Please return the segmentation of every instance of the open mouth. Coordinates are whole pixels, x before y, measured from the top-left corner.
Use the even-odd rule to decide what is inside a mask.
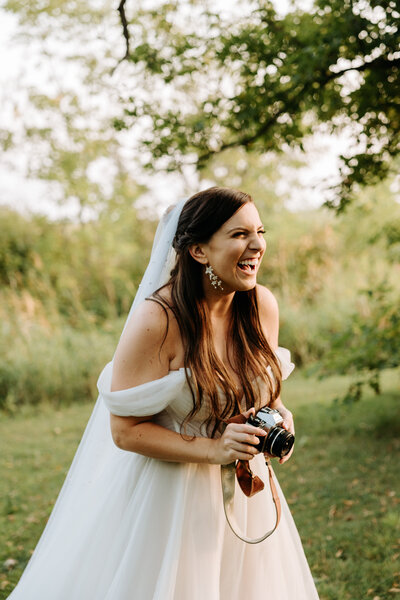
[[[238,263],[238,268],[244,272],[248,273],[255,272],[258,261],[259,260],[255,259],[253,260],[246,260]]]

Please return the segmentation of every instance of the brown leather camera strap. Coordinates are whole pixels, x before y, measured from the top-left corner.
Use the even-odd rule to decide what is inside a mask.
[[[269,460],[266,456],[266,464],[268,469],[269,479],[269,483],[276,512],[276,521],[274,527],[269,531],[260,537],[256,538],[249,538],[239,533],[239,528],[236,522],[233,509],[235,489],[235,477],[241,489],[246,496],[250,497],[264,489],[264,483],[259,477],[254,475],[251,470],[248,461],[239,460],[227,465],[221,465],[221,481],[222,485],[224,509],[227,521],[231,529],[236,536],[246,543],[255,544],[263,541],[269,537],[276,529],[279,523],[281,515],[281,506],[280,501],[273,476],[273,471]],[[234,423],[245,423],[247,419],[241,414],[230,419],[229,422]]]
[[[237,472],[237,466],[235,462],[225,465],[221,465],[221,478],[223,497],[224,510],[228,524],[235,535],[244,542],[251,544],[256,544],[261,542],[268,538],[276,529],[279,523],[281,515],[281,506],[280,501],[273,477],[273,471],[268,458],[266,464],[268,468],[269,478],[269,482],[276,513],[276,521],[274,527],[261,536],[256,538],[250,538],[240,533],[240,529],[236,521],[234,510],[235,483]],[[265,486],[261,480],[262,488],[256,491],[260,491]],[[238,463],[243,462],[249,461],[238,461]]]

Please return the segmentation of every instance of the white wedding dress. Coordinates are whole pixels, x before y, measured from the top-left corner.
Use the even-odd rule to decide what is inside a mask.
[[[260,600],[317,600],[318,596],[294,521],[277,482],[282,506],[281,521],[275,533],[261,544],[252,545],[242,542],[230,530],[224,514],[219,465],[165,462],[118,449],[114,444],[110,432],[109,413],[140,416],[155,415],[159,424],[179,432],[181,424],[193,404],[184,370],[172,371],[163,378],[121,391],[110,392],[112,361],[103,370],[98,380],[99,398],[50,519],[30,561],[9,600]],[[275,511],[267,482],[265,490],[247,499],[237,485],[234,508],[236,520],[245,536],[256,537],[273,527]],[[157,272],[153,270],[151,261],[133,307],[164,280],[172,259],[170,251],[172,235],[176,227],[169,216],[165,220],[167,235],[155,237]],[[266,482],[268,477],[262,454],[251,460],[252,471]],[[201,410],[187,429],[188,434],[204,435],[204,414]],[[285,378],[293,368],[288,350],[278,349],[277,353]],[[161,253],[160,244],[165,242],[166,253]],[[178,208],[171,217],[177,219]]]
[[[104,444],[108,445],[108,464],[100,463],[74,504],[69,506],[68,522],[62,522],[53,532],[54,540],[61,536],[62,542],[55,547],[50,543],[40,553],[40,560],[32,560],[11,598],[17,600],[255,600],[261,598],[274,600],[314,600],[318,597],[297,530],[279,486],[282,509],[281,521],[276,532],[261,544],[249,545],[236,538],[228,526],[224,515],[219,465],[181,464],[156,460],[118,449],[113,443],[109,429],[109,409],[116,414],[128,411],[137,416],[156,414],[158,423],[177,432],[191,405],[192,399],[183,369],[171,372],[163,378],[123,391],[110,392],[112,362],[102,372],[98,384],[102,402],[98,406],[104,425]],[[276,518],[268,484],[264,490],[248,500],[237,487],[235,495],[235,513],[244,533],[254,538],[271,528]],[[253,471],[267,483],[268,474],[261,454],[251,461]],[[292,370],[287,351],[277,349],[284,375]],[[200,413],[187,432],[203,435],[201,424],[204,415]],[[98,489],[105,492],[100,498]]]

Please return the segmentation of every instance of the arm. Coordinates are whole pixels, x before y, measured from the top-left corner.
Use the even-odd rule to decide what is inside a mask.
[[[256,435],[264,435],[263,431],[249,425],[228,425],[220,439],[212,439],[197,437],[192,440],[186,440],[178,433],[169,430],[153,422],[152,417],[122,417],[111,414],[111,429],[114,442],[119,448],[166,461],[220,464],[227,464],[238,458],[249,460],[257,453],[253,445],[258,443]],[[143,302],[134,313],[118,345],[114,359],[111,391],[130,388],[162,377],[168,374],[170,364],[176,354],[180,341],[179,331],[172,314],[169,314],[169,326],[167,326],[167,317],[162,307],[154,302]]]
[[[261,324],[265,335],[272,350],[275,352],[278,346],[279,328],[279,308],[275,297],[269,289],[261,285],[257,285],[257,297]],[[284,405],[279,395],[279,397],[269,404],[270,408],[278,410],[284,419],[282,425],[286,429],[294,435],[295,433],[294,422],[292,413]],[[293,447],[289,454],[279,460],[280,464],[284,463],[289,459],[293,451]]]

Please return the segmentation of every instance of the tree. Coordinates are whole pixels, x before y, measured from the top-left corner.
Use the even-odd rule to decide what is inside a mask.
[[[12,14],[18,22],[13,42],[24,51],[25,64],[16,63],[16,72],[0,94],[2,117],[0,125],[0,146],[4,151],[1,157],[2,168],[18,171],[22,179],[41,180],[50,204],[62,206],[73,205],[75,218],[83,222],[107,210],[114,214],[126,204],[130,204],[145,190],[132,175],[134,171],[111,121],[117,113],[114,86],[110,73],[118,54],[118,17],[107,2],[67,3],[54,0],[24,3],[8,0],[2,6],[2,14]]]
[[[163,2],[153,10],[137,8],[122,0],[119,7],[126,44],[125,59],[132,64],[136,79],[141,78],[140,93],[134,90],[126,105],[125,117],[114,122],[117,129],[130,128],[144,116],[149,124],[142,138],[146,166],[174,170],[190,162],[202,168],[210,157],[228,148],[237,147],[267,151],[279,151],[301,145],[305,136],[318,132],[322,123],[329,132],[350,128],[354,142],[345,155],[341,156],[341,179],[331,204],[340,209],[344,208],[361,185],[373,184],[386,177],[393,167],[393,160],[400,152],[400,63],[399,34],[400,0],[316,0],[310,12],[294,9],[283,17],[279,16],[269,0],[257,0],[251,13],[244,3],[241,16],[223,16],[189,1],[183,7],[174,2]]]
[[[380,375],[384,369],[398,368],[400,364],[400,350],[398,342],[400,333],[400,310],[398,300],[398,291],[384,284],[371,289],[365,290],[363,295],[366,300],[357,312],[352,315],[347,328],[334,336],[329,349],[320,366],[320,375],[327,376],[334,374],[351,374],[354,379],[343,398],[343,402],[352,402],[361,399],[364,386],[368,386],[373,389],[376,394],[380,394],[381,390]]]

